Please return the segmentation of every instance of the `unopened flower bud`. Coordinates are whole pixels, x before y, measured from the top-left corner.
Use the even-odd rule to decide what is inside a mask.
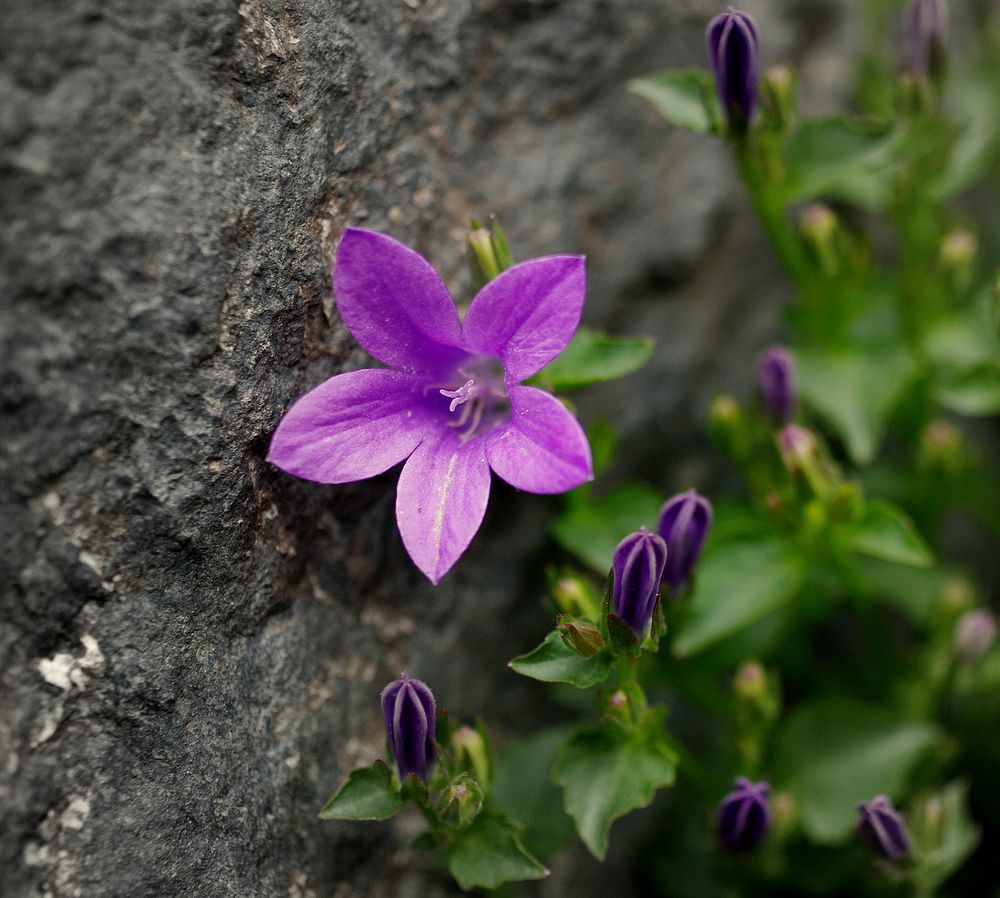
[[[951,576],[942,585],[939,598],[946,613],[954,615],[966,610],[971,605],[974,598],[972,586],[966,578],[959,576]]]
[[[738,669],[733,682],[734,691],[739,698],[749,702],[758,702],[765,696],[767,689],[767,677],[763,667],[758,661],[746,661]]]
[[[904,36],[906,59],[909,70],[919,78],[929,80],[938,80],[943,73],[945,58],[945,48],[948,32],[948,9],[945,0],[912,0],[904,13]]]
[[[613,561],[613,604],[615,612],[640,638],[651,620],[668,556],[667,546],[661,537],[643,527],[620,542],[615,551]]]
[[[477,289],[511,266],[513,261],[503,233],[495,219],[491,218],[491,228],[483,227],[478,220],[474,219],[468,237],[468,253],[473,282]]]
[[[479,729],[464,724],[454,732],[451,738],[451,745],[461,766],[470,771],[477,782],[485,788],[489,786],[491,775],[491,769],[489,749],[484,733]]]
[[[480,784],[467,774],[462,774],[456,782],[446,787],[439,796],[437,802],[437,811],[445,822],[455,828],[463,828],[473,821],[482,808],[484,797]]]
[[[987,609],[977,609],[966,613],[958,621],[955,631],[954,644],[956,655],[963,663],[970,664],[976,662],[988,652],[996,636],[997,626],[996,617]]]
[[[398,767],[400,778],[404,780],[411,773],[426,783],[435,755],[434,745],[436,718],[436,704],[432,693],[426,683],[403,674],[400,678],[387,685],[380,696],[389,746]]]
[[[745,131],[756,109],[758,98],[758,76],[759,32],[756,22],[748,13],[732,8],[710,20],[706,33],[706,41],[710,63],[714,74],[719,97],[730,128],[735,133]]]
[[[836,242],[839,224],[836,214],[826,205],[814,202],[803,211],[800,221],[801,233],[809,248],[825,274],[832,275],[836,273],[839,267],[839,260]]]
[[[600,599],[591,584],[578,574],[570,571],[549,572],[549,589],[560,611],[568,614],[595,619],[600,610]]]
[[[954,473],[962,466],[962,434],[956,426],[945,420],[937,419],[928,423],[922,431],[918,446],[918,464],[926,471],[935,472]]]
[[[757,371],[759,392],[766,412],[774,420],[785,423],[791,415],[795,404],[795,387],[794,362],[788,350],[780,346],[772,346],[760,358]]]
[[[687,584],[696,565],[712,522],[713,512],[710,502],[692,489],[668,500],[661,509],[657,530],[666,544],[668,552],[664,580],[671,592],[677,592]]]
[[[559,621],[558,630],[565,644],[582,657],[591,657],[599,652],[604,646],[604,640],[599,628],[585,621],[574,620]]]
[[[783,464],[791,472],[802,471],[815,457],[817,445],[814,435],[807,429],[794,424],[789,424],[781,430],[778,436],[778,445]]]
[[[729,394],[720,394],[713,399],[709,408],[709,420],[712,437],[721,450],[731,456],[738,458],[744,455],[747,444],[747,431],[743,412],[737,400]]]
[[[794,113],[795,81],[793,70],[788,65],[774,65],[767,69],[760,83],[761,96],[768,120],[777,130],[785,129],[791,123]]]
[[[730,851],[750,851],[757,847],[769,831],[771,823],[771,816],[769,804],[770,786],[765,780],[754,784],[742,776],[735,781],[733,790],[720,802],[717,820],[717,831],[721,844]]]
[[[896,861],[906,856],[910,852],[909,840],[904,821],[887,796],[881,795],[867,802],[862,802],[857,805],[860,817],[857,827],[857,834],[873,851],[886,860]]]
[[[939,248],[939,262],[949,281],[950,286],[959,293],[964,292],[970,284],[973,275],[975,259],[978,249],[978,239],[972,231],[960,228],[952,231],[943,238]]]

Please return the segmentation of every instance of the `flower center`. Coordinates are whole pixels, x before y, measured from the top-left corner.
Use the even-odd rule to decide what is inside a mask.
[[[435,390],[450,401],[448,411],[454,415],[447,425],[460,430],[459,436],[464,441],[475,435],[492,429],[502,424],[509,418],[510,405],[503,376],[503,369],[498,359],[486,357],[469,359],[456,371],[454,383],[428,386],[427,391]]]

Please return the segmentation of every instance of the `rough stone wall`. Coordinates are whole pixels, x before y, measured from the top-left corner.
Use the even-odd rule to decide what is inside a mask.
[[[624,428],[629,457],[668,487],[705,466],[696,452],[704,399],[713,386],[734,380],[773,328],[781,282],[744,207],[722,146],[668,129],[622,86],[628,76],[668,65],[701,63],[703,25],[717,4],[685,0],[4,0],[0,33],[0,316],[3,424],[0,487],[0,893],[6,898],[423,895],[453,890],[446,879],[411,863],[404,827],[321,824],[315,813],[349,768],[378,756],[383,742],[376,700],[381,685],[404,668],[430,679],[443,705],[462,715],[485,711],[501,730],[523,721],[526,693],[503,663],[541,632],[531,572],[552,503],[497,488],[484,531],[456,570],[435,590],[410,565],[394,528],[394,474],[334,488],[298,482],[263,463],[269,435],[289,402],[327,376],[368,364],[331,308],[329,264],[338,235],[349,222],[387,230],[429,255],[459,295],[468,294],[460,241],[469,216],[497,211],[521,257],[559,250],[589,255],[588,322],[624,332],[654,332],[661,342],[652,366],[621,389],[583,396],[584,416],[605,412]],[[798,47],[815,64],[839,26],[826,3],[761,2],[751,6],[765,25],[772,60]],[[501,622],[529,635],[504,638]]]

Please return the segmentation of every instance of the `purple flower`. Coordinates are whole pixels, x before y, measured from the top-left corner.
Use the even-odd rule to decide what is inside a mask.
[[[706,40],[710,63],[715,77],[718,94],[732,131],[743,131],[752,119],[758,100],[758,57],[759,33],[757,25],[752,16],[730,6],[727,10],[711,20],[706,30]]]
[[[905,825],[900,815],[887,796],[881,795],[867,802],[862,802],[857,805],[860,815],[857,831],[862,840],[875,852],[887,860],[896,861],[909,853],[909,841]]]
[[[639,531],[624,538],[616,548],[613,559],[613,601],[615,612],[641,638],[653,614],[667,558],[667,545],[661,537],[643,527]]]
[[[561,403],[549,393],[521,384],[561,352],[578,326],[585,292],[584,259],[577,256],[553,256],[530,260],[511,267],[482,287],[461,323],[444,282],[420,255],[384,234],[349,227],[338,246],[334,276],[337,305],[343,321],[360,345],[389,368],[359,370],[332,377],[298,400],[283,417],[272,440],[267,460],[295,476],[326,483],[355,481],[377,475],[406,459],[397,488],[396,516],[403,543],[417,567],[435,584],[453,566],[479,529],[487,505],[491,469],[514,487],[534,493],[561,493],[592,479],[591,452],[581,427]]]
[[[771,817],[769,804],[770,786],[765,780],[754,784],[742,776],[735,781],[733,790],[722,800],[718,809],[717,826],[718,837],[722,845],[730,851],[750,851],[757,847],[769,831],[771,822]]]
[[[657,531],[665,542],[668,550],[664,579],[671,593],[680,590],[689,580],[693,569],[698,560],[713,517],[712,507],[708,501],[693,489],[667,500],[661,511]]]
[[[936,76],[943,64],[945,42],[948,34],[948,10],[945,0],[912,0],[904,13],[904,29],[905,51],[909,68],[916,74],[924,78]]]
[[[794,380],[794,365],[791,355],[784,347],[775,346],[768,349],[762,356],[758,365],[758,387],[767,414],[776,421],[783,422],[791,416],[795,403]]]
[[[389,745],[402,779],[413,773],[422,781],[427,782],[429,769],[435,758],[434,742],[435,738],[436,705],[433,695],[427,684],[403,674],[400,678],[387,685],[381,694],[381,703]]]

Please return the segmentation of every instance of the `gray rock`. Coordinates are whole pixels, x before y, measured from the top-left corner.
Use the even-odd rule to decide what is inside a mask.
[[[383,751],[377,691],[403,668],[431,680],[442,705],[463,716],[484,712],[499,732],[528,721],[544,694],[507,672],[505,662],[543,632],[538,581],[544,527],[556,503],[497,487],[486,525],[469,554],[436,590],[421,578],[402,550],[392,515],[395,473],[341,488],[299,482],[263,462],[268,440],[285,407],[324,377],[368,364],[332,310],[329,267],[336,240],[348,222],[387,230],[429,255],[459,296],[468,296],[461,238],[470,216],[498,212],[521,258],[555,250],[589,254],[589,323],[659,337],[657,355],[645,374],[582,398],[583,417],[606,414],[624,430],[626,459],[665,486],[708,471],[702,435],[704,400],[713,387],[744,377],[748,361],[772,331],[783,282],[746,210],[722,145],[676,132],[623,89],[627,77],[668,65],[701,64],[703,26],[715,5],[701,0],[265,0],[6,0],[0,34],[0,126],[2,403],[0,701],[0,892],[9,898],[422,896],[454,893],[454,885],[406,848],[407,821],[374,826],[323,824],[315,814],[349,769]],[[754,4],[777,36],[771,54],[806,46],[829,54],[829,29],[801,34],[778,13],[808,4]]]

